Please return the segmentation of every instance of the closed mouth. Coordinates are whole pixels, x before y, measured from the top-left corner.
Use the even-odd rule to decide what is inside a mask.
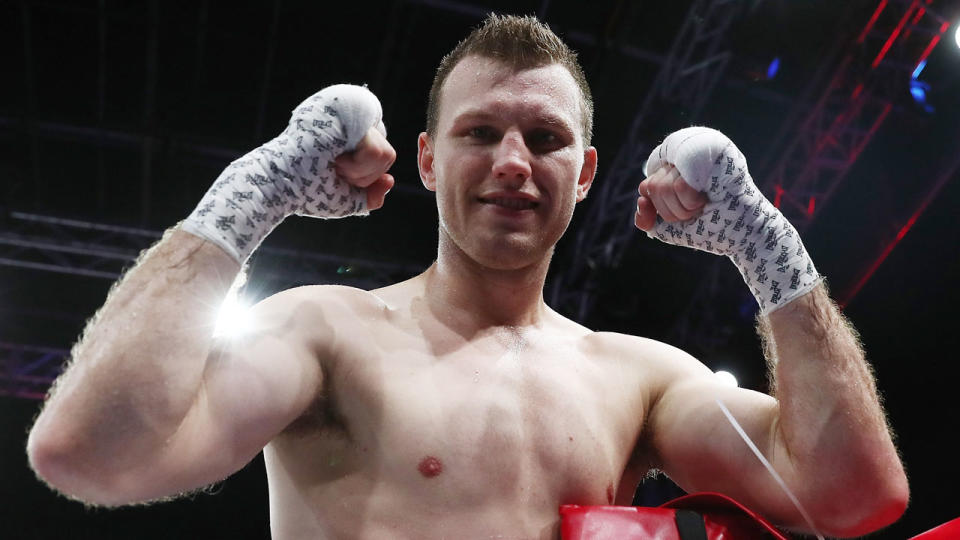
[[[490,204],[509,209],[518,211],[535,209],[539,203],[528,199],[509,197],[495,197],[493,198],[480,198],[480,201],[486,204]]]

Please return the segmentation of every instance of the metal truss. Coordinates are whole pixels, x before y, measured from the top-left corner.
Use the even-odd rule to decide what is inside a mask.
[[[161,237],[160,233],[143,229],[116,226],[17,212],[12,212],[4,218],[4,226],[0,232],[0,265],[113,280],[120,276],[123,266],[134,260],[139,252]]]
[[[930,51],[946,28],[943,18],[927,9],[920,0],[893,1],[881,0],[858,36],[844,35],[837,40],[833,54],[823,62],[834,69],[815,76],[804,94],[817,98],[802,100],[782,127],[767,157],[754,174],[763,191],[799,230],[808,229],[892,110],[898,94],[902,93],[914,68]],[[701,351],[712,351],[728,342],[730,320],[743,305],[754,305],[734,273],[725,271],[726,260],[718,260],[709,269],[698,290],[672,330],[669,339]],[[719,307],[715,299],[727,290],[742,290],[743,301]]]
[[[921,0],[883,1],[879,4],[853,44],[847,51],[813,105],[798,121],[785,123],[766,160],[775,163],[767,170],[766,179],[760,186],[800,232],[809,227],[843,181],[861,153],[885,121],[910,78],[910,74],[926,56],[949,26],[944,18],[930,11]]]
[[[0,342],[0,395],[31,399],[43,399],[50,386],[59,374],[69,355],[67,350],[10,343]]]
[[[161,233],[157,231],[17,212],[12,212],[5,217],[5,226],[0,232],[0,265],[113,280],[119,277],[125,267],[135,260],[139,253],[161,237]],[[412,263],[376,261],[368,259],[324,254],[274,247],[264,247],[257,250],[249,265],[255,269],[265,267],[265,275],[256,277],[283,281],[288,284],[323,283],[347,284],[365,288],[379,287],[413,275],[423,270],[423,266]]]
[[[624,141],[610,167],[607,177],[597,183],[585,220],[576,237],[572,253],[562,271],[555,277],[550,286],[550,302],[555,308],[579,321],[585,320],[594,302],[598,270],[616,265],[620,260],[627,245],[636,234],[632,219],[636,196],[636,186],[643,177],[643,165],[651,148],[647,138],[648,119],[653,111],[664,106],[686,108],[690,121],[695,121],[726,69],[731,53],[724,49],[728,29],[746,4],[735,0],[696,0],[691,7],[657,76],[632,122]]]
[[[925,196],[906,221],[900,228],[892,239],[888,239],[884,248],[877,258],[868,266],[863,269],[860,275],[847,292],[838,298],[839,304],[845,307],[853,299],[897,245],[906,235],[931,203],[935,201],[942,189],[952,180],[956,179],[960,170],[960,150],[951,156],[947,156],[940,168],[940,173],[933,185],[928,189]],[[954,141],[960,140],[960,130],[957,131]]]
[[[28,116],[27,122],[31,136],[90,144],[93,147],[107,147],[131,149],[143,148],[153,136],[143,131],[110,128],[87,124],[47,121],[38,120]],[[164,135],[166,142],[183,155],[223,166],[244,155],[247,150],[204,140],[198,136],[185,133],[168,133]],[[24,118],[0,115],[0,135],[20,136],[23,132]],[[391,193],[401,193],[422,198],[433,198],[432,194],[418,185],[399,182],[392,189]]]
[[[161,232],[17,212],[13,212],[0,219],[0,265],[5,266],[110,280],[116,280],[141,252],[160,238]],[[411,263],[393,263],[359,258],[320,254],[291,249],[262,247],[251,260],[248,283],[255,282],[259,290],[278,290],[297,285],[316,283],[335,283],[368,289],[382,286],[405,279],[423,270],[423,266]],[[41,399],[67,357],[67,351],[54,347],[0,342],[0,394]]]

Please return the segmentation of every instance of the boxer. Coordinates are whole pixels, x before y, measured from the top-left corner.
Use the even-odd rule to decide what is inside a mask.
[[[247,258],[271,229],[291,214],[330,218],[367,213],[382,206],[394,179],[387,171],[395,158],[375,95],[361,87],[338,85],[320,91],[295,109],[285,132],[228,166],[186,220],[173,228],[120,280],[82,335],[30,433],[27,452],[35,472],[54,489],[88,504],[114,506],[160,500],[225,479],[263,450],[270,496],[271,531],[275,538],[555,538],[560,504],[628,504],[641,478],[660,469],[688,491],[717,491],[730,495],[781,526],[841,536],[860,536],[897,520],[908,502],[907,482],[867,364],[853,332],[830,299],[797,233],[759,193],[735,144],[717,131],[694,127],[669,135],[650,157],[648,178],[639,183],[636,225],[658,239],[725,255],[739,267],[759,303],[776,396],[725,386],[703,364],[678,349],[641,337],[594,331],[557,314],[543,301],[543,287],[553,250],[591,186],[597,166],[590,91],[574,53],[544,25],[532,18],[491,16],[442,60],[429,98],[427,128],[417,141],[421,183],[436,195],[439,218],[438,258],[424,273],[372,292],[339,286],[303,286],[274,295],[253,308],[254,329],[235,339],[211,339],[213,315]],[[809,526],[716,408],[718,399],[728,408],[808,510],[814,523]]]

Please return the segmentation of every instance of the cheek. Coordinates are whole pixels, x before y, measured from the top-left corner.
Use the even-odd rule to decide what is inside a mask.
[[[452,145],[445,145],[442,149],[438,148],[437,156],[435,159],[435,168],[438,178],[443,177],[449,179],[457,179],[471,175],[473,170],[482,165],[485,158],[482,153],[469,148],[465,148]]]
[[[576,202],[578,182],[583,162],[582,158],[578,159],[573,154],[565,157],[550,167],[550,177],[557,179],[558,185],[554,188],[563,202],[570,200]]]
[[[456,210],[461,204],[465,197],[462,187],[463,170],[456,164],[449,163],[444,167],[436,169],[436,188],[435,193],[438,216],[442,225],[446,226],[451,218],[456,221],[456,217],[464,213]]]
[[[449,202],[462,200],[470,197],[477,185],[481,184],[488,175],[489,169],[485,156],[468,153],[462,153],[455,159],[447,160],[441,168],[437,169],[437,195],[438,199],[442,198]]]

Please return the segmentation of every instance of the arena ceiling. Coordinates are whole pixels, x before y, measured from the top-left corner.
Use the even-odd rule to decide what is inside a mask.
[[[435,255],[436,215],[434,197],[420,185],[415,163],[416,136],[423,128],[427,92],[438,60],[489,12],[538,14],[579,52],[596,100],[595,143],[600,155],[599,185],[613,177],[615,156],[648,152],[666,133],[694,122],[724,130],[745,153],[761,186],[793,142],[810,130],[802,125],[846,57],[873,58],[857,40],[880,1],[768,0],[712,2],[623,0],[577,1],[413,0],[339,2],[267,1],[28,1],[0,3],[0,249],[0,344],[66,350],[105,297],[111,280],[153,236],[186,216],[226,163],[282,131],[293,106],[318,89],[339,82],[365,83],[381,98],[390,139],[399,153],[393,172],[398,182],[384,209],[367,218],[335,221],[287,220],[264,245],[277,251],[253,259],[249,294],[255,298],[310,280],[368,285],[406,277],[429,265]],[[866,118],[849,130],[871,136],[804,230],[805,243],[865,339],[915,483],[915,506],[893,539],[956,516],[956,509],[936,502],[935,474],[945,483],[960,479],[957,466],[929,467],[937,440],[953,427],[931,419],[958,411],[939,369],[955,361],[957,286],[960,269],[957,157],[960,153],[960,50],[952,42],[960,8],[953,0],[893,1],[866,38],[882,44],[898,20],[891,13],[918,12],[917,35],[935,14],[952,24],[920,74],[930,112],[911,95],[908,59],[922,54],[921,35],[893,53],[875,89],[891,106],[874,133]],[[765,388],[764,367],[752,329],[753,310],[731,267],[715,271],[710,256],[679,251],[634,234],[614,263],[597,263],[574,246],[578,233],[609,213],[631,220],[631,203],[602,206],[592,196],[581,207],[556,256],[552,275],[579,264],[592,270],[564,287],[590,287],[594,302],[581,320],[593,328],[622,331],[666,340],[699,355],[710,367],[734,370],[747,387]],[[631,127],[661,71],[678,63],[671,55],[688,20],[709,34],[714,19],[690,17],[691,8],[705,3],[730,12],[730,26],[720,29],[718,49],[691,54],[726,53],[714,85],[704,89],[699,106],[679,89],[651,103],[638,130]],[[79,266],[70,256],[104,242],[113,250]],[[683,324],[707,308],[714,314],[697,327]],[[773,59],[779,59],[779,71],[767,76]]]

